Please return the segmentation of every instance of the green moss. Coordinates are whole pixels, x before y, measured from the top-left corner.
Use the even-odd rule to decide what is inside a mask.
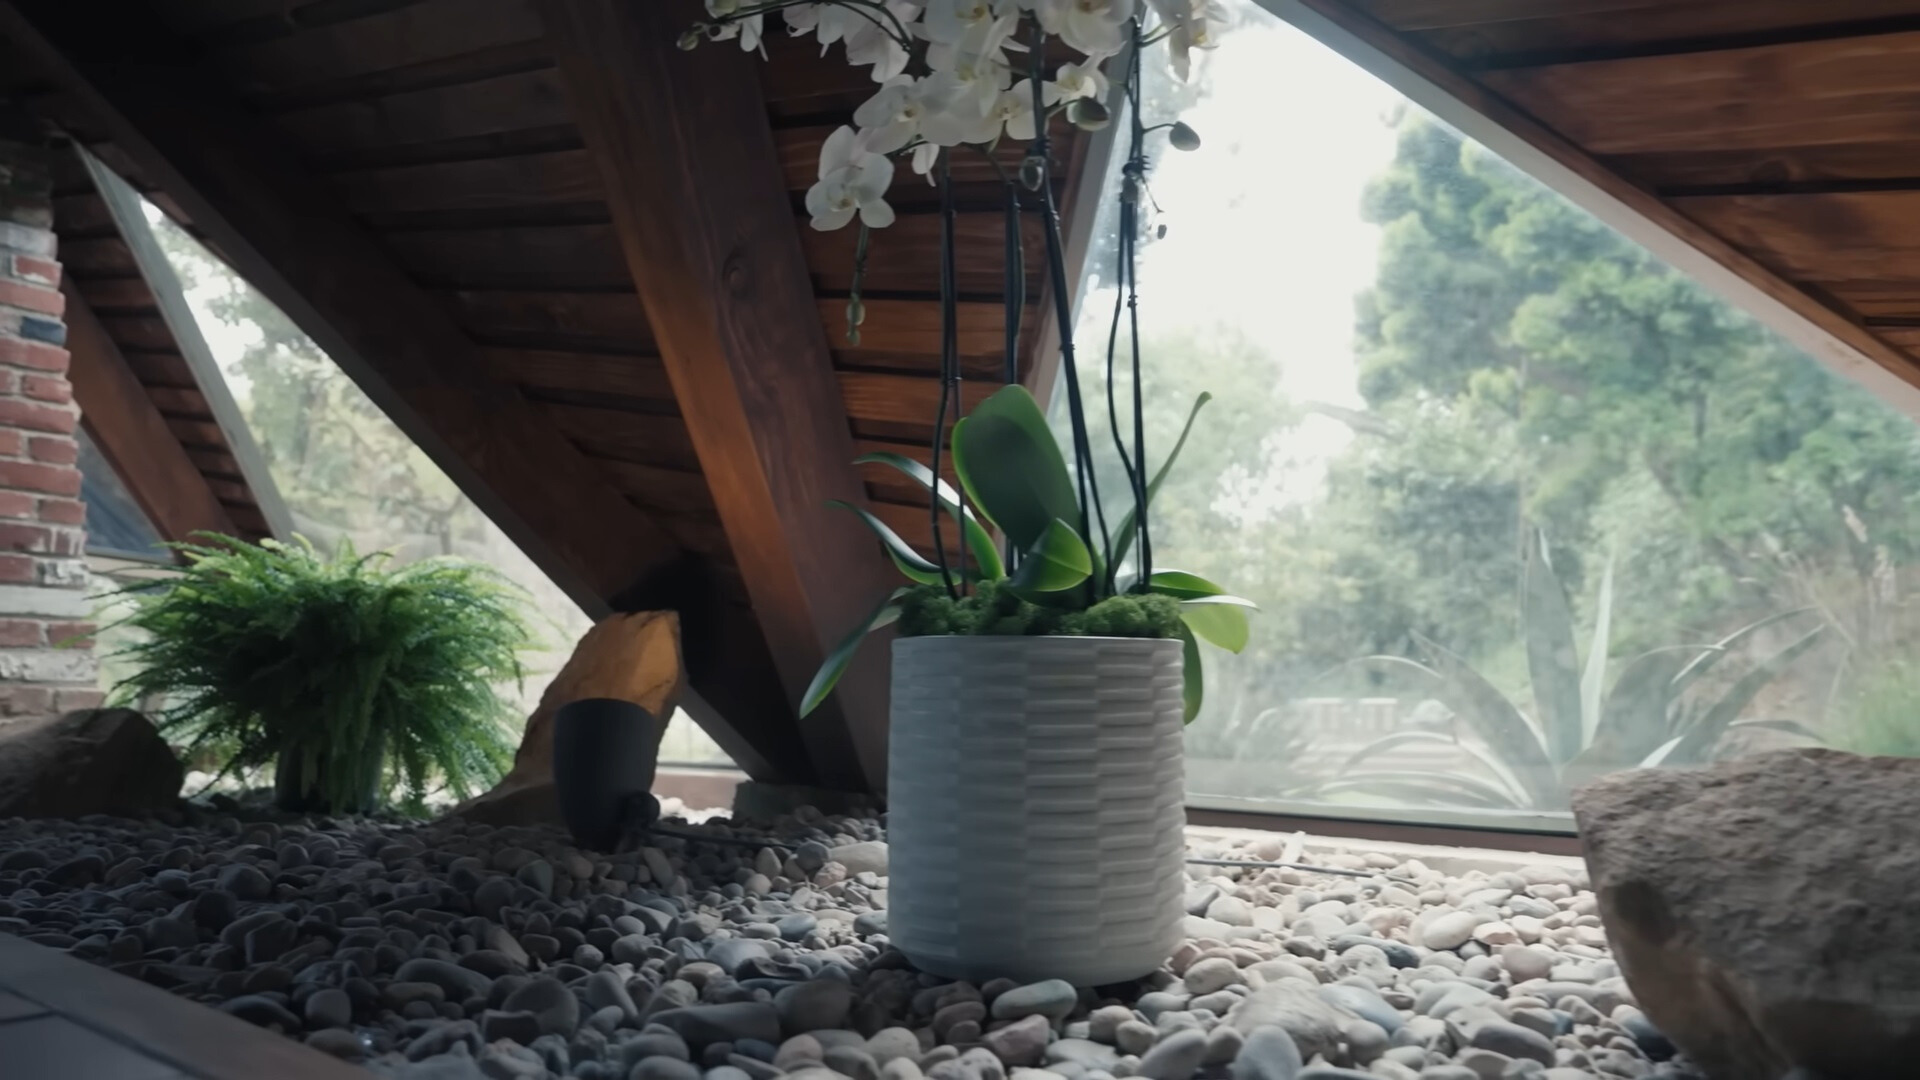
[[[1059,635],[1167,638],[1179,636],[1181,624],[1177,600],[1161,595],[1130,595],[1111,597],[1084,609],[1041,606],[1020,597],[1000,582],[981,584],[976,591],[955,601],[939,586],[918,586],[902,597],[899,625],[902,636],[965,635]]]

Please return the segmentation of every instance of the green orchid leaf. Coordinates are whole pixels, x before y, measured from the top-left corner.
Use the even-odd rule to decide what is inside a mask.
[[[843,639],[825,659],[810,684],[801,704],[799,715],[803,718],[819,706],[831,692],[851,662],[860,645],[868,634],[897,620],[902,612],[897,600],[908,591],[905,586],[894,590],[858,625]]]
[[[827,505],[852,511],[878,536],[887,552],[901,573],[909,579],[921,584],[939,585],[945,582],[938,565],[924,558],[887,525],[867,510],[840,500],[829,500]],[[957,570],[952,574],[957,581],[963,575]]]
[[[1526,660],[1537,711],[1546,735],[1549,757],[1557,764],[1564,764],[1578,754],[1585,742],[1580,663],[1576,649],[1572,613],[1564,585],[1552,567],[1544,531],[1534,529],[1524,565],[1523,592]],[[1595,638],[1595,652],[1605,652],[1604,639]]]
[[[1203,663],[1194,632],[1183,624],[1180,630],[1180,636],[1183,643],[1183,724],[1190,724],[1199,716],[1204,700],[1204,686]]]
[[[991,535],[970,508],[963,508],[958,493],[942,480],[937,480],[927,465],[901,454],[887,451],[876,451],[861,455],[854,460],[855,464],[874,463],[888,465],[916,481],[939,499],[943,508],[960,524],[966,542],[983,580],[996,581],[1006,576],[999,551]]]
[[[1254,607],[1251,602],[1237,597],[1216,595],[1183,600],[1180,605],[1181,618],[1196,635],[1212,644],[1237,654],[1245,648],[1250,638],[1250,627],[1246,612]]]
[[[1055,593],[1076,587],[1088,579],[1094,569],[1094,559],[1087,545],[1074,528],[1064,520],[1055,519],[1030,548],[1009,583],[1018,593]]]
[[[1222,595],[1227,591],[1223,587],[1192,573],[1176,570],[1158,570],[1151,575],[1145,591],[1173,597],[1180,600],[1197,599]]]
[[[1016,547],[1025,551],[1037,544],[1056,520],[1079,521],[1080,513],[1074,487],[1059,446],[1036,402],[1024,387],[1012,384],[991,395],[954,427],[952,446],[955,469],[965,491],[980,513],[1003,531]]]
[[[1200,411],[1212,398],[1210,393],[1202,392],[1196,399],[1172,450],[1148,484],[1146,494],[1149,505],[1183,449]],[[1125,563],[1126,556],[1136,531],[1136,516],[1142,508],[1136,506],[1129,508],[1113,534],[1115,539],[1113,559],[1116,569]]]

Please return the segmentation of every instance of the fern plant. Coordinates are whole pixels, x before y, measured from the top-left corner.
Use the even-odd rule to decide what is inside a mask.
[[[187,752],[214,748],[224,759],[220,776],[276,763],[275,801],[286,810],[344,813],[373,810],[400,786],[404,804],[417,810],[436,786],[462,798],[497,780],[512,756],[506,726],[511,711],[494,687],[521,678],[520,652],[531,642],[520,591],[488,567],[441,558],[390,569],[387,554],[358,555],[346,541],[328,558],[306,541],[250,543],[203,533],[203,543],[175,545],[187,561],[178,575],[120,590],[134,608],[119,624],[144,632],[137,642],[113,654],[134,669],[112,689],[116,701],[162,700],[156,719],[162,731],[185,739]]]

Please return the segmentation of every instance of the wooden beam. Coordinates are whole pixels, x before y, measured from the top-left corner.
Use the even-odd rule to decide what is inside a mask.
[[[554,582],[595,618],[620,606],[676,608],[696,628],[717,600],[708,575],[667,533],[622,495],[562,434],[546,414],[495,373],[484,350],[338,204],[334,194],[222,86],[192,44],[176,39],[145,7],[100,0],[0,0],[0,39],[25,52],[85,109],[145,178],[178,203],[220,254],[318,344]],[[815,775],[794,731],[778,717],[785,704],[750,647],[731,647],[745,620],[730,616],[712,633],[697,633],[686,657],[693,685],[736,729],[725,742],[752,748],[740,763],[760,778],[809,782]]]
[[[1342,0],[1257,0],[1263,7],[1310,34],[1523,171],[1529,173],[1682,272],[1764,322],[1829,368],[1862,384],[1902,411],[1920,417],[1920,369],[1910,356],[1665,202],[1611,169],[1553,127]]]
[[[798,702],[824,655],[897,583],[875,545],[851,516],[825,507],[828,498],[865,503],[847,419],[759,87],[756,58],[722,45],[682,53],[674,43],[702,14],[692,0],[545,0],[543,8],[575,117],[610,195],[613,220],[672,385],[790,702]],[[885,650],[875,642],[842,680],[834,702],[802,723],[802,733],[823,779],[836,786],[879,788],[884,782],[887,696]]]
[[[61,283],[66,300],[67,346],[71,355],[69,378],[87,433],[164,540],[185,543],[198,531],[234,535],[238,532],[230,516],[177,439],[106,331],[70,279]]]
[[[127,244],[157,306],[171,347],[182,356],[239,466],[252,498],[275,539],[292,540],[294,524],[253,435],[185,298],[181,282],[161,248],[133,189],[85,150],[77,150],[106,206],[114,225]]]

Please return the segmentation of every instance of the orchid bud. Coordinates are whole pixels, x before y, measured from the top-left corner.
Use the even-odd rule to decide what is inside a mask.
[[[849,327],[857,327],[864,324],[865,311],[863,302],[858,297],[849,299],[846,308],[846,316]]]
[[[1104,104],[1092,98],[1077,98],[1068,105],[1067,114],[1068,120],[1083,131],[1097,131],[1106,128],[1111,121],[1111,114]]]
[[[1193,128],[1184,122],[1176,122],[1171,127],[1169,134],[1169,142],[1176,149],[1183,151],[1193,151],[1198,149],[1201,144],[1200,136]]]
[[[1038,191],[1044,185],[1047,171],[1045,159],[1037,155],[1029,155],[1023,159],[1020,168],[1020,177],[1023,184],[1029,191]]]
[[[1167,227],[1164,223],[1157,226],[1155,234],[1157,239],[1164,239],[1167,233]]]
[[[703,39],[705,32],[701,27],[697,26],[681,34],[677,41],[678,48],[683,51],[692,51],[697,48]]]

